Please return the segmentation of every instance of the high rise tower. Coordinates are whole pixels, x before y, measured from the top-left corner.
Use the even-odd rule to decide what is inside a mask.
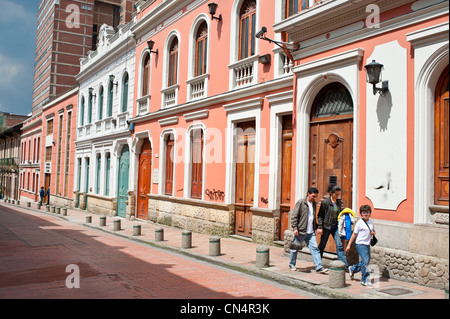
[[[46,103],[62,92],[76,84],[75,76],[79,71],[79,58],[86,56],[87,52],[96,48],[98,30],[102,24],[107,24],[115,28],[120,24],[128,23],[132,18],[135,0],[40,0],[38,8],[38,16],[34,73],[32,110],[34,114]]]

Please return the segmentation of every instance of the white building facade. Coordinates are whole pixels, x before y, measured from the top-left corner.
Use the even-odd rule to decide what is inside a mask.
[[[131,134],[129,120],[133,113],[133,105],[135,66],[135,42],[130,30],[131,24],[120,26],[117,32],[111,27],[104,24],[100,29],[97,50],[89,53],[87,58],[81,59],[80,72],[76,77],[80,87],[78,98],[79,102],[77,129],[77,137],[75,145],[74,206],[86,210],[111,216],[117,215],[125,218],[128,187],[128,178],[131,168],[128,161],[131,142]],[[121,168],[123,173],[118,173]]]

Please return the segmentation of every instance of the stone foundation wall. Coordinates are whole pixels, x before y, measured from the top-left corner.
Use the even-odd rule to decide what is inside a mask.
[[[193,231],[198,233],[215,235],[219,236],[226,237],[232,234],[234,222],[233,216],[234,212],[230,210],[228,205],[217,203],[212,203],[189,199],[183,199],[165,196],[148,195],[149,199],[149,220],[164,225]]]
[[[371,264],[377,265],[380,269],[380,273],[385,277],[416,283],[420,285],[426,286],[439,289],[444,289],[445,284],[449,282],[449,260],[411,253],[382,247],[374,246],[371,251]]]
[[[53,206],[66,208],[71,207],[73,207],[73,200],[68,198],[54,195],[50,195],[50,205]]]
[[[112,217],[117,215],[116,199],[106,198],[95,195],[89,194],[87,196],[87,201],[88,211],[96,214],[108,216]],[[80,195],[80,208],[83,209],[83,205],[85,208],[85,202],[82,206],[83,201]]]

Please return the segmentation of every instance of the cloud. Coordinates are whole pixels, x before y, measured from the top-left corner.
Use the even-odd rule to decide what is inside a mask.
[[[38,9],[36,8],[26,8],[29,7],[28,1],[20,2],[20,4],[14,2],[9,0],[0,0],[0,8],[1,6],[0,15],[0,24],[9,24],[13,23],[16,25],[21,25],[25,24],[27,25],[31,23],[35,24],[35,20],[33,12],[27,11],[27,9]]]
[[[25,68],[21,61],[6,57],[0,55],[0,74],[3,74],[0,78],[0,85],[4,88],[12,87],[17,79],[19,78],[22,72],[24,72]]]

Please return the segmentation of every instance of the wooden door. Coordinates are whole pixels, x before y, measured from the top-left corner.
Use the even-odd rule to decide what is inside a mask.
[[[192,152],[191,153],[191,198],[202,199],[203,177],[203,131],[200,129],[196,129],[193,133],[191,137]]]
[[[291,196],[291,172],[292,150],[292,115],[287,115],[282,117],[282,130],[281,141],[282,145],[281,162],[281,167],[280,212],[280,239],[284,241],[284,231],[289,229],[289,216]]]
[[[89,192],[89,185],[90,163],[90,159],[88,158],[86,158],[85,177],[86,175],[85,192],[85,210],[88,210],[88,195],[87,195]]]
[[[172,135],[170,135],[166,141],[166,150],[165,159],[166,163],[165,168],[165,195],[172,195],[173,193],[173,172],[174,164],[173,160],[174,154],[174,139]]]
[[[345,207],[351,207],[352,203],[352,148],[353,143],[352,138],[352,120],[348,120],[332,122],[322,122],[315,124],[311,123],[310,144],[310,156],[309,185],[314,186],[319,189],[318,211],[323,196],[327,196],[327,189],[329,185],[330,176],[334,177],[341,188],[342,199]],[[336,253],[335,241],[329,238],[325,251]],[[320,242],[320,236],[316,239]]]
[[[437,84],[435,97],[435,173],[435,196],[434,201],[436,205],[449,205],[449,69],[448,66],[442,74]]]
[[[128,199],[128,192],[129,170],[129,150],[128,145],[124,145],[122,149],[121,155],[119,160],[118,177],[118,185],[117,208],[117,213],[119,217],[126,218],[126,202]]]
[[[235,233],[243,236],[250,237],[252,236],[252,213],[250,208],[253,207],[255,160],[255,140],[256,136],[255,131],[255,121],[244,122],[237,125],[236,136],[236,180],[235,203]]]
[[[143,219],[148,219],[148,198],[147,196],[150,192],[151,181],[152,161],[152,149],[149,140],[145,140],[145,141],[141,148],[141,153],[139,157],[139,163],[138,186],[137,211],[137,217]]]
[[[44,177],[44,195],[45,193],[43,204],[48,202],[48,198],[47,191],[49,189],[50,185],[51,175],[49,174],[45,174]]]

